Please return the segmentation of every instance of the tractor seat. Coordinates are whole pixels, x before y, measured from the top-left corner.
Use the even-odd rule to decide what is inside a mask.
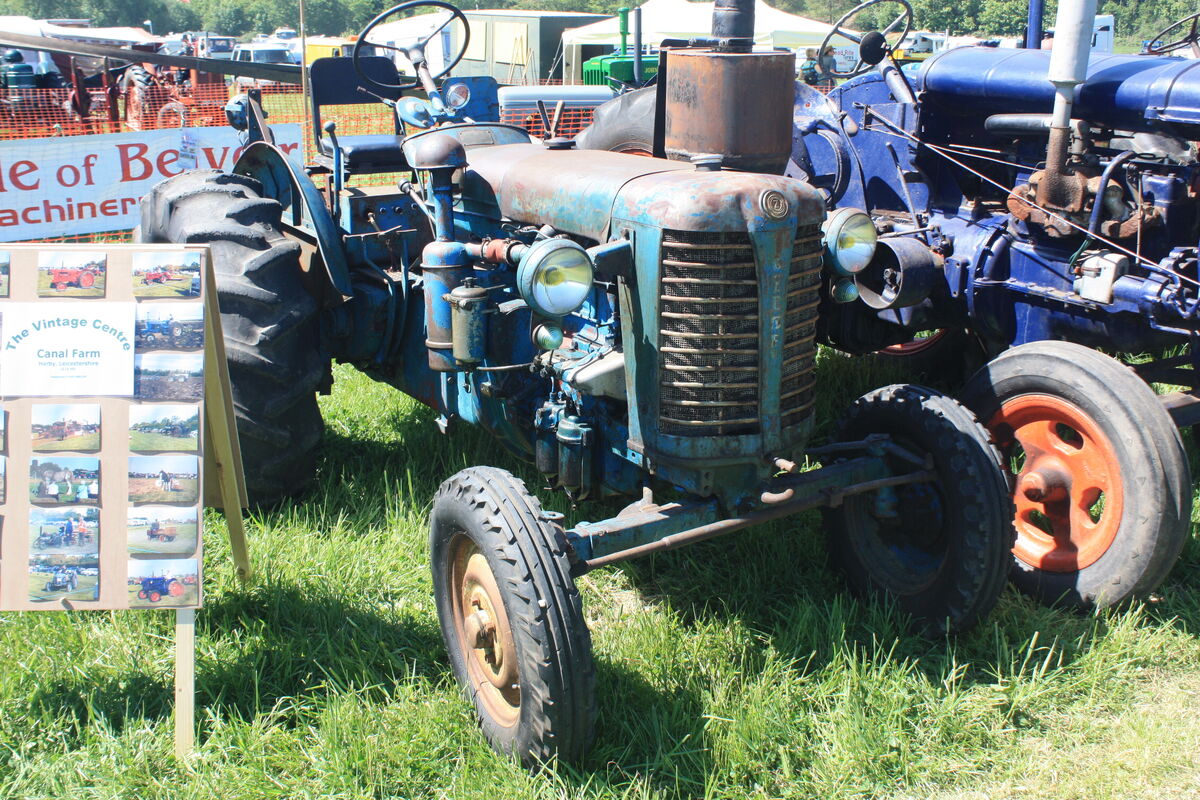
[[[401,149],[403,138],[393,134],[372,134],[368,135],[339,136],[338,141],[343,154],[344,166],[348,169],[355,171],[377,167],[395,167],[403,164],[404,158]],[[326,136],[318,140],[322,155],[333,156],[333,146]]]
[[[387,90],[367,84],[355,69],[351,57],[328,57],[315,60],[310,67],[310,90],[312,97],[312,130],[320,155],[330,159],[333,155],[333,145],[323,130],[323,111],[329,111],[331,106],[372,104],[376,101],[369,95],[359,91],[360,87],[394,101],[401,97],[400,90]],[[401,148],[403,130],[394,114],[390,114],[383,105],[378,105],[379,112],[390,116],[394,132],[389,134],[338,135],[337,139],[343,152],[344,168],[351,172],[393,172],[403,168],[404,160]],[[379,56],[362,56],[359,65],[364,74],[383,84],[398,84],[400,77],[391,59]]]

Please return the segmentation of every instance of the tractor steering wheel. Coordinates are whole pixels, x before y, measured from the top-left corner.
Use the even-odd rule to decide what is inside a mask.
[[[895,40],[897,44],[905,38],[913,27],[913,9],[908,0],[866,0],[844,14],[833,26],[823,41],[818,52],[818,59],[836,34],[857,44],[861,42],[863,36],[843,28],[851,18],[868,8],[887,3],[894,3],[902,6],[903,10],[888,26],[879,32],[885,37],[894,33],[903,24],[899,37]],[[840,72],[835,68],[830,70],[829,74],[837,78],[852,78],[871,70],[874,65],[867,63],[860,57],[849,72]]]
[[[442,0],[412,0],[399,4],[383,12],[370,21],[360,33],[352,52],[352,61],[355,71],[363,82],[378,89],[387,91],[408,89],[423,85],[428,91],[435,88],[433,82],[447,75],[465,55],[470,39],[470,26],[464,14],[456,6]],[[427,35],[408,48],[368,41],[369,33],[387,19],[402,12],[425,6],[444,9],[451,12],[443,22]],[[368,76],[361,67],[362,48],[364,44],[379,49],[398,51],[411,63],[417,76],[413,81],[396,84],[384,83]],[[435,75],[429,75],[425,52],[425,45],[456,19],[462,20],[464,35],[459,50],[442,71]]]
[[[1200,58],[1200,13],[1194,13],[1175,22],[1150,39],[1148,44],[1142,50],[1142,55],[1164,55],[1190,46],[1193,58]],[[1187,26],[1187,33],[1179,39],[1157,46],[1153,43],[1165,40],[1174,30]]]

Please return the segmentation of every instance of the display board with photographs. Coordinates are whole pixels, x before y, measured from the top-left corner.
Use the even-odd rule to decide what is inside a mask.
[[[195,608],[201,604],[202,523],[204,440],[207,251],[202,248],[144,245],[45,245],[8,245],[0,255],[0,533],[0,601],[0,610],[166,608]],[[7,483],[11,465],[16,484]]]

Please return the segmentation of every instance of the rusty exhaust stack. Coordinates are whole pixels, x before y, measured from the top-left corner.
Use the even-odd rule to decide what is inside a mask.
[[[1070,124],[1075,88],[1086,79],[1097,0],[1062,0],[1058,7],[1055,26],[1053,47],[1047,77],[1056,89],[1051,121],[1044,174],[1038,186],[1036,199],[1039,204],[1061,208],[1070,206],[1076,192],[1069,178],[1074,174],[1067,169],[1068,150],[1070,143]]]
[[[729,48],[726,52],[749,52],[753,46],[755,19],[755,0],[715,0],[711,29],[713,38],[731,40],[728,44],[717,44],[718,48]]]
[[[692,160],[702,157],[711,165],[714,156],[719,156],[721,166],[737,170],[782,174],[791,152],[792,110],[794,103],[795,60],[792,53],[753,52],[755,15],[754,0],[715,0],[712,24],[713,37],[706,48],[673,49],[667,52],[664,109],[664,155],[673,160]]]

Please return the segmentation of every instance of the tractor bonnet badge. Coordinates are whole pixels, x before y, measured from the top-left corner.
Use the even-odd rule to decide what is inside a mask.
[[[773,219],[782,219],[789,213],[790,209],[788,200],[779,192],[775,190],[766,190],[760,197],[760,206],[766,215]]]

